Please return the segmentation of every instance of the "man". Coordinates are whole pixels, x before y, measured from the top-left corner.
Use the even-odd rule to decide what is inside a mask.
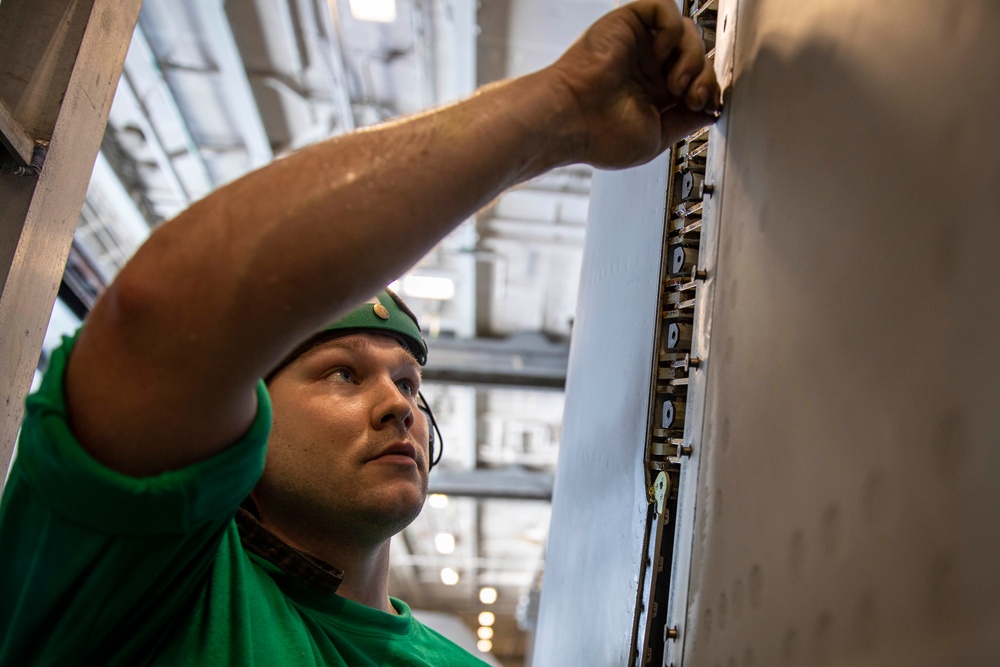
[[[450,107],[317,144],[251,174],[207,197],[155,232],[109,288],[78,335],[55,354],[42,389],[29,403],[20,449],[0,509],[0,628],[0,664],[134,664],[473,665],[482,663],[416,623],[403,603],[387,596],[389,538],[415,517],[424,499],[429,462],[428,425],[415,399],[424,349],[415,321],[388,292],[355,308],[414,263],[453,227],[504,189],[559,165],[582,161],[612,169],[642,163],[712,119],[721,97],[698,32],[670,0],[639,0],[601,18],[555,64],[537,73],[491,86]],[[244,512],[233,518],[249,493],[260,522]]]

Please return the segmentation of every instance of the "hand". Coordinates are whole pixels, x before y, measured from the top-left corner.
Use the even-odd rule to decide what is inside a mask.
[[[721,94],[711,62],[706,61],[703,42],[698,29],[690,19],[682,16],[673,0],[637,0],[611,12],[596,22],[548,71],[560,89],[568,96],[567,105],[576,108],[573,157],[598,167],[623,168],[647,162],[684,136],[714,121],[721,104]]]

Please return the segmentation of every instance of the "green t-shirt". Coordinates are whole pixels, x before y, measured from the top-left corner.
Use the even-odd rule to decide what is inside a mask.
[[[393,600],[396,616],[336,596],[319,595],[262,558],[243,550],[233,516],[262,473],[271,416],[270,400],[262,382],[257,388],[258,413],[241,441],[212,458],[180,470],[138,480],[118,473],[90,458],[69,430],[63,390],[64,372],[72,338],[55,353],[41,389],[28,399],[19,446],[0,509],[0,665],[214,665],[304,665],[482,667],[485,663],[418,622],[403,601]]]

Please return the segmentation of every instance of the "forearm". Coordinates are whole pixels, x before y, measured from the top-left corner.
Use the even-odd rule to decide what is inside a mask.
[[[253,384],[299,342],[374,293],[412,265],[452,229],[505,188],[570,159],[565,103],[556,99],[544,73],[492,86],[451,107],[323,142],[281,159],[215,192],[157,230],[124,269],[92,313],[70,363],[67,384],[75,428],[92,453],[114,467],[137,474],[169,468],[210,454],[239,436],[253,412]],[[134,451],[134,433],[150,432],[149,462]],[[203,419],[171,418],[193,412],[206,415]]]
[[[559,165],[577,161],[611,167],[626,167],[652,158],[675,139],[710,120],[700,109],[717,106],[718,88],[693,24],[682,19],[670,0],[641,0],[610,13],[589,30],[556,64],[536,74],[493,86],[452,107],[328,141],[278,161],[210,195],[155,232],[97,304],[69,362],[66,388],[74,430],[92,453],[111,466],[133,474],[148,474],[207,457],[235,440],[250,421],[254,405],[253,386],[289,349],[406,270],[461,221],[509,186]],[[135,448],[136,435],[143,436],[143,448]]]
[[[222,363],[246,377],[259,377],[290,347],[351,306],[368,297],[414,263],[446,233],[506,187],[541,172],[563,159],[559,118],[550,116],[555,106],[543,80],[535,77],[497,85],[449,108],[324,142],[299,152],[243,178],[197,204],[157,232],[122,274],[122,280],[157,285],[149,292],[158,304],[148,324],[136,319],[135,327],[150,326],[163,335],[162,323],[197,334],[197,341],[179,335],[185,355],[206,356],[198,365]],[[220,359],[218,352],[223,343],[227,353]]]

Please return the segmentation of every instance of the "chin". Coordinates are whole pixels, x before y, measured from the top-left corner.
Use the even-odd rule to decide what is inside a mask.
[[[401,530],[411,523],[421,511],[426,497],[426,486],[418,486],[411,483],[393,485],[393,488],[387,488],[381,498],[382,510],[390,521],[400,525],[397,531]]]

